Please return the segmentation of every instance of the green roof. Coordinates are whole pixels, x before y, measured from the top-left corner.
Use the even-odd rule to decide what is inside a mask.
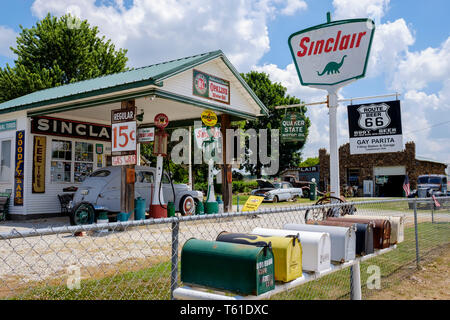
[[[131,70],[73,83],[38,91],[4,102],[0,104],[0,113],[6,113],[64,102],[68,102],[114,92],[151,85],[155,85],[160,86],[164,79],[216,58],[221,57],[230,69],[264,112],[267,114],[267,109],[245,82],[220,50],[210,52],[152,65]]]

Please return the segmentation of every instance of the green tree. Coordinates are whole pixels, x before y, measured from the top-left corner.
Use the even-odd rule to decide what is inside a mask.
[[[269,110],[269,115],[260,117],[256,120],[246,122],[243,128],[245,130],[252,128],[257,131],[261,129],[280,129],[282,120],[286,111],[282,109],[275,109],[275,106],[283,105],[300,104],[301,100],[295,97],[286,94],[287,89],[279,83],[273,83],[266,73],[253,71],[241,75],[250,87]],[[290,167],[297,167],[301,161],[301,152],[304,142],[286,142],[282,143],[280,139],[279,162],[279,172]],[[244,164],[245,169],[258,178],[262,176],[262,172],[263,166],[259,160],[256,165],[248,163]],[[290,111],[296,110],[304,115],[307,110],[305,106],[292,108],[291,107]],[[310,124],[309,118],[305,117],[305,136],[307,137]],[[269,153],[271,149],[270,131],[269,130],[267,147]]]
[[[116,50],[111,41],[99,36],[98,27],[91,27],[86,20],[82,21],[70,15],[66,15],[58,18],[49,14],[32,28],[27,29],[20,26],[21,31],[16,40],[17,48],[10,48],[17,56],[13,67],[7,64],[5,68],[0,69],[0,103],[32,92],[39,90],[119,72],[126,70],[127,57],[126,56],[127,50],[122,49]]]
[[[314,166],[319,164],[319,157],[311,157],[313,158],[308,158],[299,164],[300,167],[307,167]]]

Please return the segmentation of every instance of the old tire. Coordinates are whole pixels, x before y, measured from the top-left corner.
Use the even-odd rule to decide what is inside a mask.
[[[278,203],[279,199],[278,200],[278,196],[274,196],[273,201],[274,205],[276,203]]]
[[[81,225],[90,224],[94,223],[95,219],[95,211],[93,207],[90,203],[85,202],[81,202],[81,203],[74,207],[70,214],[70,224],[73,225]]]
[[[195,202],[193,197],[189,195],[186,195],[182,197],[179,204],[179,210],[181,215],[183,216],[190,215],[194,215],[195,213]]]

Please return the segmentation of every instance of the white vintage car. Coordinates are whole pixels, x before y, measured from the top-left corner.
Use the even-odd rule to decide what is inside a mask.
[[[121,169],[118,165],[99,169],[88,176],[78,188],[73,199],[69,204],[70,216],[70,221],[72,225],[85,224],[93,223],[98,212],[103,211],[110,215],[114,216],[120,212],[120,201]],[[174,191],[175,193],[175,210],[183,215],[190,215],[195,213],[195,206],[199,201],[203,201],[203,193],[199,191],[190,190],[187,184],[173,184],[173,189],[168,175],[164,172],[161,187],[165,203],[174,201]],[[156,169],[152,167],[140,166],[135,166],[136,177],[135,182],[135,198],[142,197],[145,201],[145,207],[149,209],[151,198],[151,189],[154,184]]]
[[[296,201],[298,197],[302,197],[302,188],[295,188],[288,182],[277,182],[271,183],[270,181],[263,179],[257,179],[257,181],[259,188],[252,191],[250,194],[264,197],[263,201],[276,203],[280,201],[287,201],[291,200]]]

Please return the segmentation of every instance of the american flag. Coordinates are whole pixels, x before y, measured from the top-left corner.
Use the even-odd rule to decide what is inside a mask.
[[[435,196],[436,195],[432,195],[432,198],[434,202],[435,206],[436,207],[440,207],[440,205]]]
[[[410,194],[410,185],[408,175],[406,175],[405,178],[403,185],[403,189],[405,192],[407,198]]]

